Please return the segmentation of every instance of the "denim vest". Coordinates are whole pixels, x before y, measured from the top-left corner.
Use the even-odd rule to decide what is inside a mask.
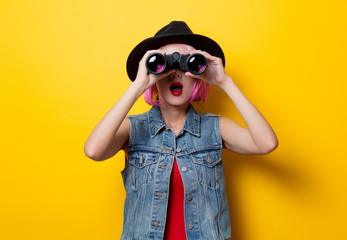
[[[170,178],[175,156],[184,185],[184,215],[187,240],[222,240],[230,239],[231,233],[228,206],[225,190],[224,170],[221,159],[222,151],[222,142],[219,124],[220,116],[209,114],[204,114],[196,112],[192,105],[188,106],[186,123],[182,130],[177,136],[164,122],[159,107],[152,107],[149,111],[142,114],[126,116],[130,122],[130,134],[128,148],[128,156],[122,174],[126,195],[124,207],[124,219],[121,240],[163,240],[166,219],[169,193]]]

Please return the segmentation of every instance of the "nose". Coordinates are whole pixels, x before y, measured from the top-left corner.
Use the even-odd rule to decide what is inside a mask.
[[[171,75],[171,79],[178,79],[182,77],[182,72],[181,74],[180,70],[177,69],[176,72],[172,73]]]

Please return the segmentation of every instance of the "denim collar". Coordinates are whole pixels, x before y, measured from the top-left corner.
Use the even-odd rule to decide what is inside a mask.
[[[181,135],[185,131],[189,132],[189,133],[198,137],[200,137],[200,116],[199,114],[190,103],[187,110],[187,117],[184,126],[182,130],[177,136]],[[155,137],[162,128],[164,128],[169,129],[169,128],[165,123],[162,118],[160,108],[158,107],[153,106],[148,113],[149,125],[149,129],[151,136],[151,138]]]

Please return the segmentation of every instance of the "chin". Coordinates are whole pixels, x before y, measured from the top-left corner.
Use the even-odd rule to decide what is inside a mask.
[[[184,106],[189,104],[189,98],[188,100],[178,99],[172,99],[171,101],[171,99],[167,101],[163,101],[163,105],[178,106],[176,107]]]

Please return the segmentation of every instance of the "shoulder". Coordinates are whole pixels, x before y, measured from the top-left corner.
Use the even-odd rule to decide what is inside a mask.
[[[216,118],[220,118],[220,115],[218,115],[210,113],[206,113],[198,112],[198,116],[199,115],[201,119],[207,119],[211,118],[209,119]]]
[[[226,131],[228,130],[230,131],[231,129],[238,130],[248,130],[242,127],[235,121],[229,118],[225,117],[220,117],[220,127],[222,134]]]
[[[139,114],[127,115],[126,117],[130,120],[144,120],[148,119],[148,115],[149,111],[146,111],[146,112]]]
[[[214,130],[219,130],[220,126],[220,120],[221,116],[219,115],[214,114],[210,113],[198,113],[200,117],[200,119],[201,127],[204,128],[210,126],[215,126],[213,127],[218,128]]]
[[[220,119],[221,117],[222,116],[211,113],[209,113],[197,112],[198,117],[199,115],[201,127],[203,131],[207,130],[204,128],[210,128],[210,127],[214,128],[214,131],[218,130],[219,132],[220,124]]]
[[[222,149],[222,141],[220,129],[220,115],[218,115],[210,113],[199,113],[200,117],[200,128],[201,138],[205,140],[206,142],[208,138],[209,140],[211,145],[217,145],[221,147]]]

